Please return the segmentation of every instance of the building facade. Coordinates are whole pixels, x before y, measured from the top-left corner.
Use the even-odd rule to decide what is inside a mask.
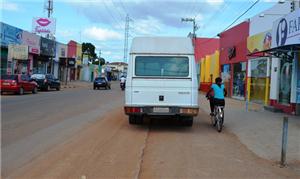
[[[245,99],[247,80],[247,39],[249,35],[249,20],[241,23],[219,34],[220,38],[220,67],[221,75],[223,80],[229,96],[239,99]]]

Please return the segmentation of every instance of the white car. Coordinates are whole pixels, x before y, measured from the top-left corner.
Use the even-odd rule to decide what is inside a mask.
[[[125,103],[124,109],[126,114],[129,115],[129,124],[139,124],[143,123],[143,117],[147,115],[154,116],[175,116],[183,121],[184,125],[188,126],[192,126],[194,116],[198,115],[199,108],[198,99],[198,88],[196,67],[194,57],[194,51],[191,39],[182,37],[138,37],[133,39],[130,55],[126,82]]]

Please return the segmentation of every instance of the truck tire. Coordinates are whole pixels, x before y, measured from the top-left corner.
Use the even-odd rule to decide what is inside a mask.
[[[182,122],[183,126],[190,127],[193,125],[193,117],[189,116],[185,117],[182,117],[181,121],[182,119]]]
[[[129,124],[136,124],[136,116],[132,115],[129,115]]]

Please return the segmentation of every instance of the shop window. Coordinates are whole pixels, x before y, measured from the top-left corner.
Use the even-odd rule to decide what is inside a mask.
[[[232,92],[233,96],[238,97],[244,98],[245,94],[245,90],[246,68],[246,62],[243,62],[239,63],[233,64],[233,87]]]
[[[289,103],[290,105],[291,91],[291,87],[292,69],[293,65],[291,60],[290,60],[283,58],[280,62],[280,71],[279,88],[279,103],[288,105]]]
[[[265,58],[261,59],[253,60],[250,61],[251,65],[251,73],[250,92],[250,100],[252,101],[259,102],[263,102],[265,99],[266,92],[267,70],[268,66],[267,65],[267,59]]]

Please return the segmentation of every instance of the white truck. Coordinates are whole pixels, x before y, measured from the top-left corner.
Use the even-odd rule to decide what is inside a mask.
[[[129,124],[143,124],[143,116],[173,116],[181,121],[186,126],[192,126],[193,122],[193,117],[198,115],[199,108],[198,99],[197,72],[194,57],[194,51],[191,39],[183,37],[138,37],[133,39],[131,49],[126,82],[125,101],[124,111],[129,117]]]

